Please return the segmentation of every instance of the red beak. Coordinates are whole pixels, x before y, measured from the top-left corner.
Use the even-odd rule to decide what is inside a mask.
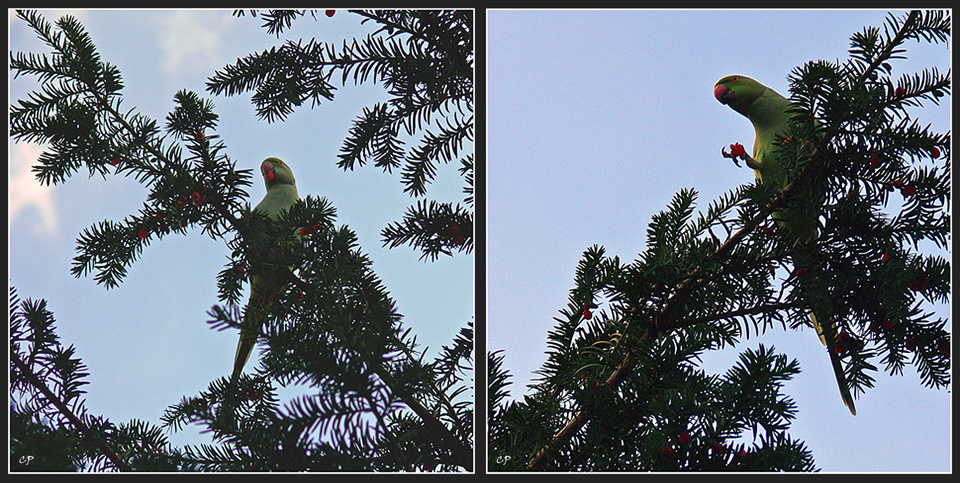
[[[272,181],[275,176],[275,169],[274,164],[268,161],[264,161],[261,166],[261,170],[263,174],[268,181]]]
[[[714,95],[717,100],[723,104],[727,104],[734,100],[735,100],[736,96],[734,91],[721,84],[722,85],[716,85],[714,89]]]

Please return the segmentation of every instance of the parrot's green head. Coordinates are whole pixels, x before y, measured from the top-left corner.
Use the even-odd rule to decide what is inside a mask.
[[[261,172],[264,178],[267,190],[276,185],[283,184],[288,184],[295,185],[295,179],[291,168],[278,158],[271,157],[264,160],[261,165]]]
[[[758,99],[767,88],[763,85],[751,78],[740,75],[731,75],[722,78],[715,84],[714,91],[715,98],[722,103],[727,105],[744,116],[748,116],[749,109],[752,103]]]

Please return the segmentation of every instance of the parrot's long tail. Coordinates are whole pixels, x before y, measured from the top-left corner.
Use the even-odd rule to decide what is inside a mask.
[[[233,381],[237,378],[242,371],[250,356],[256,343],[256,335],[252,327],[247,329],[249,321],[245,319],[250,315],[246,315],[243,324],[235,358],[235,365],[232,376]]]
[[[843,402],[849,409],[852,414],[856,416],[856,410],[854,402],[845,378],[839,355],[834,349],[834,344],[828,342],[836,340],[832,325],[826,330],[819,322],[812,310],[809,315],[819,336],[822,343],[827,347],[830,358]]]

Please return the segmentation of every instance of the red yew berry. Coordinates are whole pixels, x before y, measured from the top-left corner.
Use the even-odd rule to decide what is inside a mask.
[[[907,185],[902,188],[901,193],[905,196],[911,196],[915,194],[917,189],[913,186],[911,185]]]
[[[147,233],[146,229],[141,228],[138,233],[138,237],[139,239],[143,239],[147,237],[148,235],[148,231]]]
[[[718,442],[714,442],[712,446],[714,453],[721,454],[724,452],[724,448],[722,444]]]
[[[672,447],[668,445],[669,446],[664,446],[661,451],[661,454],[665,457],[669,457],[673,456],[674,452],[673,448]]]
[[[451,225],[449,230],[454,244],[456,245],[460,245],[464,242],[464,238],[461,233],[461,229],[459,225],[453,224],[455,225]]]
[[[893,181],[893,186],[898,189],[902,188],[904,186],[904,182],[901,180],[898,179]]]
[[[900,97],[904,96],[906,92],[904,87],[900,86],[902,87],[897,87],[895,91],[895,95],[898,97]]]
[[[688,431],[684,430],[678,434],[678,441],[679,441],[681,445],[686,444],[691,440],[691,436]]]
[[[918,291],[926,289],[928,287],[928,283],[924,277],[921,275],[908,281],[909,287],[912,291]]]
[[[588,319],[588,320],[592,318],[592,314],[588,307],[584,306],[583,308],[582,315],[584,319]]]
[[[116,156],[114,156],[109,162],[113,165],[115,166],[119,164],[122,160],[122,158],[118,155]]]
[[[337,10],[331,9],[327,9],[329,10],[325,10],[325,15],[328,17],[333,17],[336,11]]]
[[[881,159],[875,154],[871,154],[869,161],[870,165],[871,168],[875,168],[879,166],[881,163]]]
[[[940,151],[936,146],[932,146],[930,154],[931,158],[935,159],[939,157],[940,155]]]
[[[794,271],[795,275],[799,278],[803,278],[806,274],[807,273],[806,269],[802,268],[799,268]]]
[[[890,258],[891,257],[887,254],[889,253],[884,253],[881,257],[880,262],[883,263],[887,262]]]
[[[906,346],[907,350],[911,351],[915,351],[916,345],[915,340],[911,337],[906,339]]]
[[[244,267],[240,266],[236,266],[234,270],[242,276],[246,274],[246,271]]]

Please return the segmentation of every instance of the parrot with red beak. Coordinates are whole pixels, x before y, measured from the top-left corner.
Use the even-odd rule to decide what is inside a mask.
[[[777,158],[777,151],[785,139],[790,138],[794,131],[792,104],[789,100],[772,89],[751,78],[740,75],[730,75],[720,79],[714,86],[714,97],[751,121],[755,131],[752,156],[748,156],[742,149],[733,149],[730,154],[723,152],[724,157],[742,158],[755,173],[757,181],[764,184],[771,183],[778,189],[784,189],[789,183]],[[819,226],[819,215],[825,194],[810,180],[798,180],[801,184],[793,191],[795,195],[783,209],[773,212],[772,216],[796,250],[793,256],[795,272],[800,284],[814,264],[803,247],[808,247],[815,243]],[[843,402],[852,414],[856,414],[855,405],[845,378],[838,351],[838,336],[831,315],[822,309],[810,311],[809,316],[822,342],[827,348]]]
[[[251,292],[243,319],[240,338],[237,349],[233,374],[234,379],[241,373],[256,343],[258,335],[267,317],[268,309],[276,292],[283,288],[287,275],[286,270],[277,270],[272,272],[252,274]],[[291,168],[280,159],[271,157],[264,160],[260,168],[267,190],[266,195],[253,210],[265,215],[275,222],[278,220],[280,212],[288,209],[299,200],[295,179]]]

